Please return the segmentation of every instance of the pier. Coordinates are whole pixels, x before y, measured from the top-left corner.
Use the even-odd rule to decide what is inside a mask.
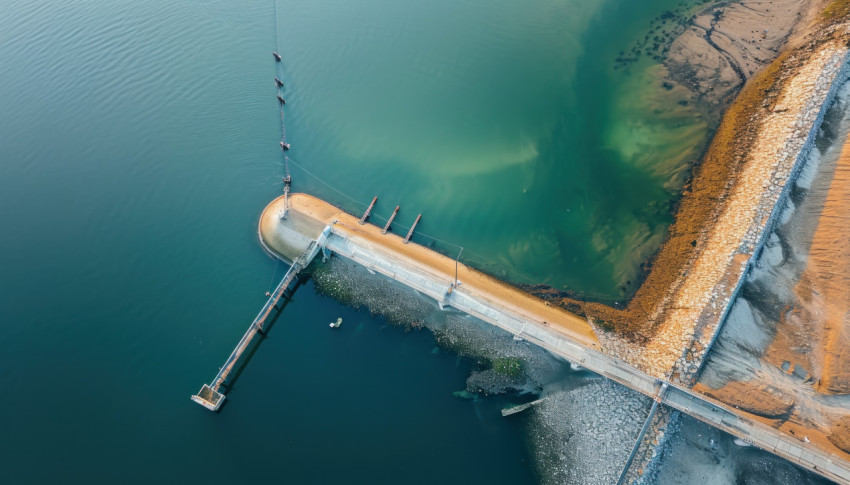
[[[364,213],[359,222],[361,225],[366,223],[370,215],[373,208],[377,201],[378,197],[376,196],[375,196]]]
[[[406,236],[403,241],[404,244],[410,243],[409,242],[414,233],[415,229],[417,225],[421,219],[421,214],[419,214],[410,228]]]
[[[311,243],[299,257],[295,258],[291,266],[273,292],[270,293],[267,301],[250,325],[247,330],[210,384],[204,384],[198,393],[190,398],[195,402],[212,411],[218,411],[225,400],[225,395],[220,390],[244,352],[259,332],[262,336],[264,325],[273,309],[277,307],[278,302],[296,278],[299,272],[309,264],[319,251],[322,241],[320,236],[320,240]]]

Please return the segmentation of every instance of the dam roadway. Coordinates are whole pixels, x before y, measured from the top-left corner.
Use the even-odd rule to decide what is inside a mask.
[[[288,210],[284,211],[287,199],[281,196],[266,207],[259,221],[259,237],[265,249],[278,258],[293,261],[319,239],[323,248],[410,287],[440,303],[483,320],[544,348],[563,358],[648,396],[758,447],[837,482],[850,484],[850,464],[844,459],[748,417],[745,413],[689,389],[648,374],[612,356],[604,354],[592,326],[586,319],[549,304],[522,291],[417,244],[406,244],[403,238],[392,233],[382,234],[381,227],[361,223],[357,218],[326,202],[306,194],[293,194],[288,197]]]

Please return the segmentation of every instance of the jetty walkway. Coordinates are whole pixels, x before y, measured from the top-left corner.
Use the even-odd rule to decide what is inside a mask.
[[[217,411],[224,402],[226,396],[220,391],[220,387],[224,384],[242,355],[258,333],[263,334],[263,328],[267,319],[280,300],[297,276],[299,272],[309,264],[319,251],[324,238],[320,237],[317,241],[312,241],[300,256],[295,258],[291,266],[273,292],[269,293],[269,298],[247,330],[210,384],[204,384],[198,393],[190,397],[195,402],[213,411]]]

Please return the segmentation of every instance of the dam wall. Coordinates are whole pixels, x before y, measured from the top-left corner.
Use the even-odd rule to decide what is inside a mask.
[[[457,287],[453,287],[454,282],[423,271],[399,258],[383,252],[368,250],[345,236],[334,232],[327,240],[325,247],[336,254],[358,263],[367,268],[397,281],[435,300],[442,306],[449,306],[499,327],[515,335],[544,342],[550,347],[558,349],[562,347],[569,361],[578,362],[582,359],[582,347],[554,331],[546,331],[545,327],[550,323],[532,314],[524,313],[517,309],[507,307],[482,295],[467,291],[461,279]]]
[[[575,344],[580,348],[601,349],[600,345],[592,326],[583,318],[547,303],[525,292],[477,271],[455,260],[413,243],[407,244],[403,238],[391,233],[383,234],[380,228],[370,224],[360,224],[356,218],[325,202],[305,194],[292,194],[289,198],[290,207],[285,218],[280,217],[285,200],[282,196],[271,203],[261,217],[259,228],[260,239],[265,249],[276,256],[290,260],[321,235],[326,226],[332,228],[324,241],[324,248],[411,287],[445,306],[450,306],[485,320],[510,332],[549,341],[554,346]]]

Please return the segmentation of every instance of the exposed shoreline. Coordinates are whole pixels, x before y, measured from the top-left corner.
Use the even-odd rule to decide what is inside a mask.
[[[783,210],[782,223],[771,235],[771,241],[757,263],[753,277],[733,306],[731,320],[718,342],[695,389],[751,413],[755,419],[765,422],[846,459],[850,454],[850,437],[846,415],[848,402],[846,332],[850,316],[850,298],[846,290],[850,254],[847,247],[848,193],[848,175],[850,168],[850,113],[848,109],[849,84],[842,89],[841,105],[835,108],[843,115],[822,135],[837,137],[827,149],[822,147],[807,161],[806,173],[797,184],[796,194]]]
[[[798,23],[801,28],[794,36],[787,34],[780,43],[791,38],[791,44],[772,62],[745,85],[724,116],[706,153],[696,167],[679,203],[675,220],[660,248],[647,265],[651,268],[633,297],[623,309],[568,297],[552,298],[570,310],[577,311],[601,327],[600,337],[608,351],[649,372],[661,376],[667,375],[689,386],[693,382],[725,316],[712,310],[695,312],[690,309],[710,307],[728,309],[750,266],[760,250],[778,212],[777,202],[788,196],[787,181],[802,164],[798,161],[814,138],[811,128],[804,133],[806,140],[791,165],[776,170],[776,188],[772,172],[763,187],[770,196],[758,195],[761,176],[750,170],[756,156],[767,169],[775,158],[788,157],[785,152],[768,155],[773,145],[785,146],[788,138],[799,137],[799,130],[780,128],[779,120],[786,111],[802,110],[801,121],[822,116],[844,73],[829,79],[829,92],[820,103],[811,106],[804,87],[819,83],[834,61],[846,66],[847,25],[838,25],[847,15],[824,19],[820,14],[823,3],[811,2],[805,18]],[[737,236],[740,245],[725,263],[716,248],[720,241],[717,234],[736,194],[754,180],[760,180],[737,205],[745,208],[748,196],[751,205],[766,207],[746,217],[732,218],[720,232],[736,233],[735,225],[751,226],[754,217],[764,217],[753,226],[756,230]],[[786,426],[785,433],[804,435],[808,429],[820,449],[829,449],[841,443],[850,448],[850,419],[836,424],[830,440],[809,426]],[[657,472],[660,454],[653,451],[637,466]],[[829,48],[830,42],[843,61],[834,58],[819,67],[813,67]],[[669,421],[663,421],[653,439],[663,436]],[[774,134],[765,136],[764,124],[775,124]],[[793,107],[797,98],[804,98],[804,106]],[[807,123],[796,122],[789,126],[803,128]],[[700,265],[704,274],[702,278],[692,276],[700,272]],[[705,258],[707,253],[715,252],[717,257]],[[818,84],[815,92],[823,92],[824,87]]]
[[[682,275],[703,249],[701,241],[713,228],[717,216],[742,173],[741,166],[754,147],[762,119],[770,110],[786,83],[815,50],[833,37],[842,38],[847,34],[833,27],[828,34],[822,29],[816,38],[806,39],[797,46],[787,50],[748,83],[726,113],[706,153],[694,170],[692,178],[686,185],[678,205],[675,219],[659,249],[645,266],[649,267],[643,282],[628,303],[617,307],[576,297],[541,286],[525,288],[539,296],[557,303],[592,320],[604,330],[613,330],[638,344],[646,344],[657,332],[658,315],[664,314],[664,302]]]

